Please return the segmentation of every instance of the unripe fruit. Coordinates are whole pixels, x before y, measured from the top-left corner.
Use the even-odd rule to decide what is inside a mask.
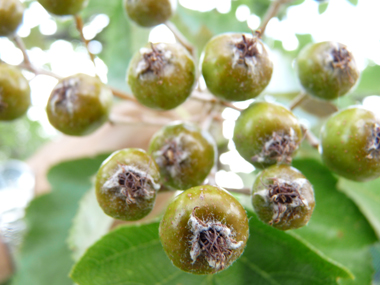
[[[240,155],[257,168],[264,168],[274,164],[290,163],[295,152],[302,140],[302,131],[299,122],[292,112],[282,106],[267,102],[255,102],[245,109],[241,114],[236,122],[233,140]]]
[[[22,3],[18,0],[0,0],[0,36],[11,36],[17,29],[21,24],[23,19],[24,7]]]
[[[313,187],[303,174],[294,168],[286,165],[274,165],[261,172],[257,177],[253,186],[252,195],[252,204],[260,220],[280,230],[286,230],[299,228],[307,224],[311,216],[314,209],[315,203]]]
[[[77,74],[60,80],[51,93],[46,109],[48,117],[50,122],[55,128],[64,133],[70,135],[78,136],[90,134],[107,121],[112,101],[112,91],[97,78],[83,74]]]
[[[137,23],[139,25],[145,27],[150,27],[158,25],[163,23],[169,19],[172,14],[176,4],[175,0],[124,0],[124,7],[130,19]]]
[[[151,108],[161,110],[167,110],[175,108],[184,102],[191,93],[195,82],[195,65],[193,59],[185,48],[178,44],[159,43],[157,44],[152,44],[139,50],[132,59],[129,65],[127,77],[128,83],[134,95],[139,102],[144,105]]]
[[[8,65],[4,63],[0,63],[0,120],[5,121],[13,120],[20,117],[26,113],[29,107],[31,102],[30,95],[30,88],[28,82],[19,69],[13,66]]]
[[[338,174],[348,179],[358,181],[365,181],[375,179],[380,177],[380,120],[376,117],[374,113],[361,107],[351,107],[331,116],[325,124],[321,132],[321,141],[320,150],[323,161],[328,168]]]
[[[38,1],[48,12],[58,16],[71,15],[75,15],[77,14],[88,5],[89,0],[38,0]]]
[[[211,39],[207,44],[205,48],[202,66],[202,73],[208,89],[216,96],[226,100],[235,101],[241,101],[257,97],[263,91],[270,81],[273,69],[273,65],[270,59],[265,46],[258,38],[248,34],[234,34],[230,33],[219,35]]]
[[[331,100],[344,95],[354,86],[359,76],[359,72],[352,54],[345,45],[334,42],[320,42],[322,43],[311,44],[305,47],[300,53],[296,61],[296,68],[300,82],[307,93],[315,97],[326,100]]]
[[[102,164],[97,174],[95,183],[97,200],[104,213],[116,219],[132,221],[141,219],[150,213],[155,203],[156,193],[160,187],[159,182],[160,177],[158,168],[154,161],[144,150],[132,148],[117,151],[110,155]]]
[[[150,143],[149,152],[155,160],[159,167],[162,181],[165,185],[175,189],[187,189],[202,184],[214,164],[216,156],[216,145],[209,133],[203,132],[195,126],[185,123],[174,123],[164,127],[153,136]]]
[[[248,218],[244,209],[238,201],[226,191],[220,188],[207,185],[203,185],[188,189],[176,197],[169,205],[160,224],[159,230],[159,234],[162,245],[166,253],[173,263],[176,266],[184,271],[195,274],[212,274],[227,268],[243,253],[249,234]]]

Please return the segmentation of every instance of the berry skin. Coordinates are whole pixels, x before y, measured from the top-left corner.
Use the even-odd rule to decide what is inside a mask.
[[[175,108],[184,102],[191,93],[195,82],[195,65],[193,60],[188,52],[185,48],[178,44],[158,43],[142,48],[135,54],[130,63],[127,76],[128,83],[134,95],[139,102],[144,105],[151,108],[161,110],[167,110]]]
[[[270,81],[273,69],[273,65],[270,59],[265,46],[258,38],[248,34],[233,34],[229,33],[219,35],[211,39],[207,44],[205,48],[202,66],[202,73],[207,86],[211,93],[220,98],[231,101],[242,101],[257,97],[263,91]]]
[[[328,120],[323,127],[321,133],[321,141],[320,150],[324,164],[331,170],[339,175],[351,180],[358,181],[367,181],[380,177],[380,120],[372,112],[361,107],[351,107],[333,115]]]
[[[58,16],[71,15],[75,15],[77,14],[88,5],[89,0],[38,0],[39,3],[50,13]]]
[[[110,155],[102,164],[96,176],[95,188],[98,202],[104,213],[116,219],[129,221],[133,221],[141,219],[150,213],[155,203],[156,193],[160,187],[159,182],[160,177],[158,168],[153,159],[143,150],[134,148],[130,148],[117,151]]]
[[[216,156],[216,145],[209,133],[203,132],[196,127],[186,123],[174,123],[164,127],[155,134],[151,140],[149,150],[150,153],[160,168],[161,179],[164,184],[174,189],[187,189],[202,184],[209,173],[214,164]]]
[[[264,168],[274,164],[280,164],[282,163],[289,164],[295,151],[298,147],[302,139],[302,131],[299,122],[292,112],[282,106],[276,104],[265,102],[255,102],[242,112],[235,125],[233,140],[240,155],[257,168]]]
[[[0,121],[7,121],[16,119],[20,117],[26,113],[29,107],[31,102],[30,95],[30,89],[29,84],[26,78],[24,77],[19,69],[13,66],[8,65],[4,63],[0,63]]]
[[[308,94],[320,99],[329,100],[335,99],[346,94],[355,84],[359,76],[359,71],[357,67],[353,56],[346,46],[342,44],[334,42],[320,42],[322,43],[311,44],[305,47],[300,53],[296,61],[296,68],[298,75],[301,84]]]
[[[294,168],[287,165],[274,165],[261,172],[256,179],[252,191],[252,203],[256,213],[261,221],[274,227],[281,230],[287,230],[300,228],[307,224],[311,216],[315,206],[314,191],[312,186],[302,173]]]
[[[184,271],[195,274],[212,274],[227,268],[243,253],[249,234],[248,218],[244,209],[238,201],[226,191],[220,188],[207,185],[203,185],[188,189],[176,197],[169,205],[160,224],[159,230],[159,234],[162,245],[166,253],[174,265]]]
[[[0,0],[0,36],[10,36],[14,34],[17,29],[21,24],[23,19],[24,7],[22,3],[18,0]]]
[[[130,19],[137,23],[139,25],[145,27],[152,27],[163,23],[168,20],[171,16],[175,7],[176,2],[172,0],[124,0],[124,7]]]
[[[79,136],[90,134],[107,121],[109,112],[112,102],[112,91],[107,87],[97,78],[82,74],[78,74],[61,79],[51,93],[46,109],[50,123],[58,130],[68,135]]]

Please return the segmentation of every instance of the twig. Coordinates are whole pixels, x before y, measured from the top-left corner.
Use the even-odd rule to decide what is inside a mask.
[[[109,123],[112,125],[145,125],[158,126],[162,126],[168,124],[173,121],[170,120],[166,120],[158,117],[142,117],[139,119],[135,117],[119,116],[112,115],[109,119]]]
[[[300,92],[293,100],[290,104],[289,109],[292,110],[293,110],[304,102],[304,100],[308,98],[307,94],[303,92]]]
[[[94,54],[91,53],[88,46],[89,42],[84,36],[83,29],[83,21],[80,15],[76,14],[78,15],[73,16],[75,17],[76,27],[78,31],[80,34],[82,41],[84,44],[86,48],[92,62],[93,62],[94,66],[96,66],[95,62],[95,58]]]
[[[111,90],[114,96],[119,98],[131,101],[138,103],[138,102],[133,95],[116,89],[110,86],[108,86]]]
[[[302,130],[304,134],[306,141],[314,148],[318,150],[320,143],[319,139],[309,130],[305,127],[306,126],[301,125]]]
[[[245,195],[251,195],[251,189],[247,188],[237,189],[232,188],[228,188],[222,187],[225,189],[229,191],[230,192],[237,193]]]
[[[256,30],[256,34],[261,38],[261,37],[264,33],[267,26],[270,20],[278,14],[280,7],[285,3],[293,1],[291,0],[275,0],[270,6],[267,12],[264,17],[264,19],[260,27]]]
[[[166,21],[165,24],[172,32],[180,44],[184,46],[190,53],[191,55],[195,56],[195,48],[177,28],[172,22],[168,21]]]
[[[212,104],[219,104],[223,106],[231,108],[240,112],[244,110],[235,106],[231,103],[226,101],[221,100],[211,97],[206,97],[204,92],[199,92],[198,90],[194,90],[190,98],[198,101],[211,103]]]

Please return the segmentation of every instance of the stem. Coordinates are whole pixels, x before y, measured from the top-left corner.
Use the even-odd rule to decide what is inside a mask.
[[[83,21],[80,15],[75,15],[74,18],[75,16],[76,27],[79,33],[80,33],[81,39],[85,46],[92,62],[93,62],[94,66],[96,66],[95,62],[95,58],[94,54],[91,53],[88,46],[89,42],[89,41],[85,39],[83,31]]]
[[[166,120],[161,118],[153,117],[141,117],[140,120],[134,117],[120,116],[116,116],[112,115],[109,119],[109,123],[112,125],[139,125],[137,124],[143,125],[158,126],[163,127],[161,126],[166,125],[173,121],[170,120]]]
[[[245,195],[251,195],[251,189],[247,188],[238,189],[230,188],[223,188],[229,191],[230,192],[237,193]]]
[[[171,21],[166,21],[165,24],[174,35],[179,43],[185,47],[190,53],[193,56],[195,56],[195,48],[177,28],[174,23],[170,22]]]
[[[116,89],[110,86],[108,86],[111,90],[114,96],[122,99],[132,101],[138,103],[138,102],[133,95]]]
[[[256,30],[256,35],[257,33],[260,38],[264,33],[267,26],[270,20],[277,15],[282,4],[293,1],[294,0],[274,0],[276,1],[272,2],[267,12],[264,17],[264,19],[260,27]]]
[[[198,90],[194,90],[190,98],[191,99],[203,102],[207,102],[213,104],[219,104],[223,106],[231,108],[240,112],[244,110],[233,105],[232,103],[214,98],[215,97],[210,97],[208,98],[206,97],[204,92],[199,92]]]
[[[308,97],[306,93],[302,92],[300,92],[293,100],[290,104],[289,109],[292,110],[293,110],[304,102]]]
[[[309,130],[305,127],[306,126],[301,125],[302,130],[304,134],[304,136],[307,142],[314,148],[318,150],[320,143],[319,139]]]

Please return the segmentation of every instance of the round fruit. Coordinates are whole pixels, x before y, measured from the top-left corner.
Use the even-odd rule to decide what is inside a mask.
[[[192,125],[184,123],[174,123],[164,127],[154,135],[150,143],[149,152],[155,160],[159,167],[162,181],[165,185],[175,189],[187,189],[202,184],[211,170],[215,162],[216,154],[216,145],[209,133],[203,132],[196,127]]]
[[[151,108],[161,110],[167,110],[175,108],[184,102],[191,93],[195,82],[195,65],[193,59],[185,48],[178,44],[159,43],[157,44],[152,44],[148,47],[142,48],[134,55],[129,66],[127,77],[128,83],[134,95],[139,102],[144,105]]]
[[[245,109],[241,114],[236,122],[233,140],[240,155],[257,168],[264,168],[277,163],[278,164],[284,163],[289,164],[295,151],[301,142],[302,138],[302,131],[299,122],[292,112],[282,106],[276,104],[265,102],[255,102]]]
[[[6,121],[15,119],[20,117],[26,113],[29,107],[31,102],[30,95],[30,88],[28,82],[19,69],[13,66],[8,65],[4,63],[0,63],[0,120]]]
[[[68,15],[75,15],[77,14],[88,5],[89,0],[38,0],[39,3],[49,12],[55,15],[61,16]]]
[[[308,94],[324,100],[331,100],[344,95],[354,86],[359,76],[359,72],[352,54],[345,45],[335,42],[320,42],[322,43],[311,44],[305,47],[300,53],[296,61],[296,67],[299,79],[301,84]]]
[[[314,209],[315,203],[313,187],[303,174],[294,168],[287,165],[274,165],[261,172],[256,179],[253,186],[252,197],[252,204],[260,220],[278,229],[282,230],[297,229],[307,224],[311,216]]]
[[[249,234],[248,218],[244,209],[238,201],[226,191],[217,187],[206,185],[188,189],[176,197],[169,205],[160,224],[159,231],[160,240],[166,253],[173,263],[176,266],[184,271],[196,274],[212,274],[227,268],[243,253]]]
[[[9,36],[13,34],[21,24],[23,19],[24,7],[22,3],[18,0],[0,0],[0,36]]]
[[[97,78],[82,74],[78,74],[61,79],[51,93],[46,110],[50,122],[55,128],[64,133],[70,135],[78,136],[90,134],[102,125],[108,118],[109,111],[112,103],[112,91],[107,87]]]
[[[102,164],[97,174],[95,183],[97,200],[104,213],[114,218],[128,221],[132,221],[141,219],[150,213],[154,205],[157,191],[160,187],[159,182],[160,177],[158,168],[153,160],[144,150],[132,148],[117,151],[110,155]]]
[[[361,107],[352,107],[339,112],[328,119],[321,131],[321,141],[320,150],[323,161],[328,168],[338,174],[348,179],[358,181],[365,181],[375,179],[380,177],[380,120],[372,112]]]
[[[124,0],[124,7],[130,19],[137,23],[139,25],[145,27],[150,27],[158,25],[163,23],[168,20],[171,16],[176,5],[175,0]]]
[[[273,65],[270,59],[265,46],[258,38],[248,34],[233,34],[229,33],[216,36],[209,41],[205,47],[202,68],[202,73],[208,88],[214,95],[223,99],[233,101],[241,101],[257,97],[263,91],[270,81],[273,69]]]

